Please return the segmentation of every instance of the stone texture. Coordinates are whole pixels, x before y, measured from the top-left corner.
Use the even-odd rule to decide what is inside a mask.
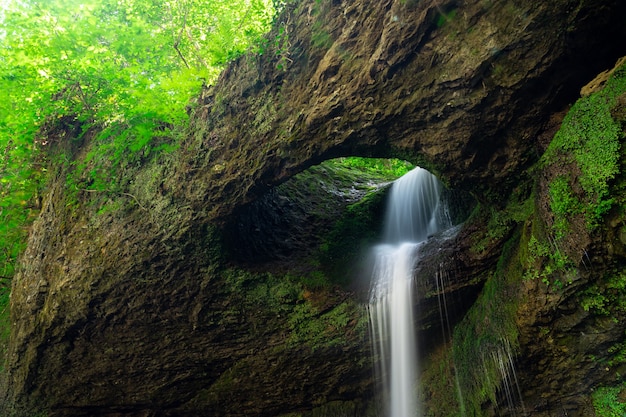
[[[516,175],[537,157],[534,141],[552,113],[575,99],[581,86],[615,62],[623,24],[611,24],[622,5],[615,1],[558,2],[508,1],[500,2],[381,1],[297,3],[277,22],[283,33],[272,32],[268,37],[279,46],[260,56],[244,56],[224,71],[217,85],[204,91],[195,109],[197,135],[181,153],[181,163],[167,188],[212,219],[227,215],[235,205],[252,200],[277,183],[321,160],[343,155],[370,155],[405,158],[424,166],[452,187],[472,190],[481,200],[497,201],[514,186]]]
[[[191,132],[177,152],[162,163],[153,162],[134,170],[127,194],[115,196],[124,202],[123,209],[97,213],[90,203],[106,204],[102,196],[80,195],[79,212],[69,203],[62,170],[56,171],[13,285],[11,341],[2,397],[3,416],[31,416],[40,409],[52,416],[271,416],[312,409],[333,401],[351,401],[369,397],[372,385],[367,343],[363,341],[356,309],[342,327],[327,326],[322,333],[343,343],[287,344],[294,331],[288,318],[304,305],[311,305],[318,319],[356,296],[347,290],[268,297],[274,304],[256,304],[248,295],[273,285],[272,276],[262,269],[253,281],[237,261],[221,259],[220,226],[229,224],[237,210],[308,167],[335,156],[354,155],[404,158],[428,168],[450,185],[468,190],[488,206],[500,204],[514,187],[526,180],[525,171],[540,153],[542,136],[557,124],[563,108],[594,75],[610,66],[623,49],[625,4],[617,0],[497,1],[412,0],[322,1],[307,0],[288,5],[269,37],[269,49],[263,55],[241,57],[225,70],[216,86],[206,89],[192,107]],[[529,366],[523,380],[561,396],[560,380],[545,370],[567,358],[567,352],[555,350],[542,365],[547,344],[521,350],[537,367]],[[493,241],[479,257],[469,252],[471,226],[467,226],[456,246],[460,270],[490,270],[503,241]],[[521,336],[523,343],[536,339],[532,326],[540,317],[574,335],[580,328],[555,314],[561,299],[540,305],[528,304],[528,331]],[[89,145],[88,138],[83,148],[74,150],[73,156],[80,161]],[[528,287],[527,295],[534,297],[536,289]],[[559,408],[545,405],[546,414]]]

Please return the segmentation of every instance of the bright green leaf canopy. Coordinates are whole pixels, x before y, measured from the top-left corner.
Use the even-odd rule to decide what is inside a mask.
[[[34,166],[34,155],[44,139],[37,143],[36,134],[44,123],[65,118],[77,121],[85,129],[96,125],[102,132],[101,140],[117,136],[124,138],[102,146],[116,156],[138,152],[148,147],[156,127],[183,125],[186,118],[185,106],[204,84],[212,82],[224,64],[246,51],[267,31],[280,1],[268,0],[0,0],[0,279],[11,275],[13,262],[22,245],[24,226],[32,216],[32,198],[36,194],[41,171]]]

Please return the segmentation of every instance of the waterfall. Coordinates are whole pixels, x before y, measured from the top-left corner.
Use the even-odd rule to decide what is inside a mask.
[[[384,243],[375,247],[373,251],[374,261],[369,307],[371,328],[374,351],[378,358],[377,373],[382,384],[383,396],[386,403],[387,417],[414,417],[423,415],[417,396],[417,385],[418,360],[414,318],[414,298],[413,269],[418,259],[418,248],[429,236],[450,226],[445,207],[440,198],[441,184],[432,174],[421,168],[416,168],[396,181],[392,186],[385,220]]]

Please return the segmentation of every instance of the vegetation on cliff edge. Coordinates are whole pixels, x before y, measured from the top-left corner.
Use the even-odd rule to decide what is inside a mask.
[[[255,44],[268,29],[279,3],[270,0],[202,2],[198,1],[176,2],[157,0],[127,1],[92,1],[73,4],[58,0],[45,2],[13,2],[2,8],[3,29],[0,34],[0,148],[3,152],[0,167],[0,277],[9,278],[23,238],[23,229],[31,217],[29,211],[34,205],[32,199],[39,190],[42,165],[40,150],[54,139],[44,132],[74,125],[78,138],[93,126],[98,130],[97,145],[87,159],[106,159],[110,168],[133,162],[139,155],[144,156],[169,148],[163,143],[153,143],[154,138],[172,136],[172,131],[183,126],[187,116],[185,108],[191,98],[198,94],[202,85],[213,81],[223,65]],[[103,178],[104,168],[90,172],[91,181],[83,187],[94,189],[109,187],[111,178]]]
[[[72,2],[53,0],[45,2],[25,1],[3,3],[0,8],[0,194],[0,340],[5,340],[8,329],[8,295],[17,257],[24,248],[28,226],[39,210],[46,179],[45,149],[55,140],[78,142],[88,131],[97,132],[95,144],[83,165],[75,166],[69,157],[60,156],[53,163],[71,164],[75,174],[68,176],[67,186],[75,190],[123,191],[114,171],[176,147],[176,137],[185,125],[189,100],[198,94],[203,84],[211,83],[225,64],[253,46],[261,52],[261,37],[268,31],[277,9],[284,3],[280,0],[222,1],[113,0]],[[0,341],[0,358],[4,344]]]
[[[623,145],[626,116],[626,64],[616,69],[603,89],[576,101],[536,169],[543,174],[528,182],[533,191],[513,193],[506,208],[489,212],[487,221],[476,216],[470,221],[487,222],[486,232],[475,238],[474,251],[481,252],[495,241],[506,240],[496,269],[487,276],[482,294],[456,329],[449,345],[434,353],[424,375],[427,404],[436,405],[428,411],[429,415],[485,415],[484,403],[499,404],[504,399],[512,409],[521,407],[513,378],[513,358],[518,351],[518,332],[515,320],[519,300],[515,295],[523,279],[541,278],[548,291],[560,291],[574,279],[575,268],[585,254],[585,235],[602,232],[626,243],[622,230],[626,221],[626,201],[624,169],[626,158]],[[608,317],[617,322],[621,321],[626,310],[626,286],[623,265],[605,265],[605,273],[598,275],[579,294],[580,308],[597,316]],[[617,387],[599,388],[592,395],[597,415],[604,416],[622,415],[624,404],[617,396],[624,394],[619,378]],[[622,366],[626,361],[626,342],[612,345],[608,351],[608,359],[599,364],[607,369]],[[542,193],[542,181],[547,185]]]
[[[544,271],[536,271],[540,275],[548,275],[554,270],[564,270],[568,267],[575,266],[584,254],[585,237],[596,231],[613,207],[617,207],[623,218],[624,197],[614,188],[623,166],[624,153],[622,144],[624,136],[622,125],[624,118],[617,115],[623,107],[626,90],[626,65],[621,65],[614,72],[602,89],[579,99],[571,108],[542,158],[541,164],[546,183],[546,194],[549,213],[546,219],[548,228],[545,236],[532,236],[529,249],[538,257],[549,257],[551,261],[542,267]]]

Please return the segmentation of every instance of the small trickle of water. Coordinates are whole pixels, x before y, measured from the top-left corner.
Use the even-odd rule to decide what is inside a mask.
[[[388,417],[413,417],[422,415],[421,405],[418,400],[417,390],[418,357],[415,331],[413,270],[416,263],[419,246],[431,235],[450,226],[440,200],[441,184],[434,176],[424,169],[416,168],[395,182],[392,187],[389,204],[385,221],[384,244],[374,247],[374,264],[369,309],[370,313],[372,338],[376,355],[379,359],[378,369],[379,379],[382,383],[383,397],[388,403],[386,408]]]
[[[508,340],[504,339],[499,347],[495,350],[491,352],[491,359],[496,365],[500,373],[501,379],[501,389],[505,397],[507,405],[513,416],[527,416],[522,394],[519,385],[515,368],[512,349]]]
[[[448,305],[446,297],[446,289],[449,279],[449,273],[442,262],[440,263],[435,276],[436,288],[438,296],[438,303],[441,326],[444,344],[452,339],[452,327],[449,319],[450,315],[448,311]],[[459,377],[454,365],[453,371],[455,382],[455,389],[460,408],[459,412],[462,417],[466,415],[464,399]]]

